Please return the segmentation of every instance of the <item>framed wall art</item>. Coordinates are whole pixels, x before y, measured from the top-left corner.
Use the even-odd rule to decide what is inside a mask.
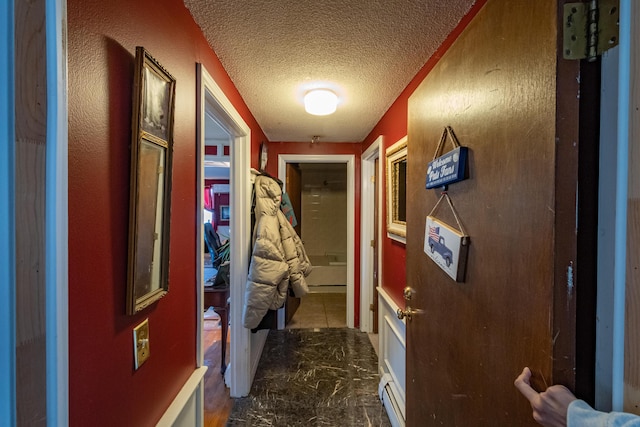
[[[230,209],[229,205],[224,205],[220,206],[220,220],[223,221],[229,221],[230,219]]]
[[[405,136],[391,146],[386,151],[386,187],[387,209],[387,236],[392,239],[406,243],[406,190],[407,156],[407,136]]]
[[[448,194],[443,192],[435,205],[426,218],[424,244],[424,249],[425,254],[456,282],[465,282],[468,251],[470,242],[470,238],[465,231],[458,215]],[[458,229],[451,226],[435,217],[435,213],[443,200],[446,200],[449,207],[455,219]]]
[[[174,104],[175,100],[175,79],[142,47],[136,47],[133,99],[130,186],[128,265],[127,300],[127,314],[134,314],[160,299],[168,292],[170,219],[173,143]]]
[[[427,216],[425,228],[424,252],[430,258],[448,275],[457,282],[463,282],[465,278],[468,247],[467,236],[454,228],[432,216]]]

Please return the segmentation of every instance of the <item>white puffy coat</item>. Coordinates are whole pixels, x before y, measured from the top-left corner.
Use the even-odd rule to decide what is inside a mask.
[[[305,278],[310,273],[312,268],[301,241],[299,237],[280,209],[282,192],[280,186],[274,179],[264,175],[258,175],[255,181],[255,225],[253,239],[253,249],[248,278],[246,285],[243,315],[243,325],[250,329],[256,328],[269,309],[275,310],[280,308],[286,300],[289,287],[291,287],[296,297],[301,297],[308,293],[308,289]]]

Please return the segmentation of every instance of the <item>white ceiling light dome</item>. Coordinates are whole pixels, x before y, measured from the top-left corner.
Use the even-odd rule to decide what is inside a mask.
[[[304,99],[305,111],[310,114],[322,116],[331,114],[335,112],[337,107],[338,99],[337,95],[333,91],[326,89],[313,89],[305,94]]]

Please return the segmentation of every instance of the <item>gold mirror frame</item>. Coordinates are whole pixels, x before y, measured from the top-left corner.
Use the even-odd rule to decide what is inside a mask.
[[[136,47],[133,100],[130,187],[129,231],[127,298],[127,314],[132,315],[147,307],[168,293],[170,218],[173,146],[173,133],[175,90],[175,80],[143,47]]]
[[[387,237],[406,244],[406,176],[407,154],[407,135],[386,149],[386,188],[387,210]]]

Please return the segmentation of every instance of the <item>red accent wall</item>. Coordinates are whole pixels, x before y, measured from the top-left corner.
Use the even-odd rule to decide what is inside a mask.
[[[478,0],[444,41],[407,86],[366,138],[362,145],[363,153],[381,134],[383,137],[383,151],[407,134],[408,106],[408,99],[445,53],[467,26],[486,2],[488,0]],[[390,295],[398,305],[404,306],[402,291],[406,285],[411,285],[406,283],[406,256],[405,245],[401,243],[386,237],[386,233],[383,233],[382,252],[382,286]],[[386,225],[386,196],[383,202],[383,218]],[[383,170],[383,176],[387,172]],[[383,158],[383,169],[385,165]]]
[[[306,142],[268,142],[268,159],[266,172],[275,177],[278,175],[278,158],[279,154],[332,155],[354,154],[355,158],[355,206],[355,228],[354,232],[355,236],[354,241],[355,246],[354,257],[356,261],[354,268],[354,284],[355,288],[354,301],[354,314],[355,312],[354,327],[359,328],[360,268],[360,201],[361,187],[360,183],[362,143],[324,143],[320,142],[314,143]],[[252,154],[252,165],[257,164],[258,156],[257,152]]]
[[[251,151],[257,154],[259,142],[266,138],[181,0],[68,0],[69,202],[69,406],[71,426],[155,425],[196,366],[196,191],[196,62],[202,62],[252,130]],[[146,48],[177,80],[176,90],[169,292],[167,296],[135,316],[124,315],[126,296],[132,94],[135,49],[138,45]],[[151,358],[137,371],[133,369],[132,328],[149,317]]]

